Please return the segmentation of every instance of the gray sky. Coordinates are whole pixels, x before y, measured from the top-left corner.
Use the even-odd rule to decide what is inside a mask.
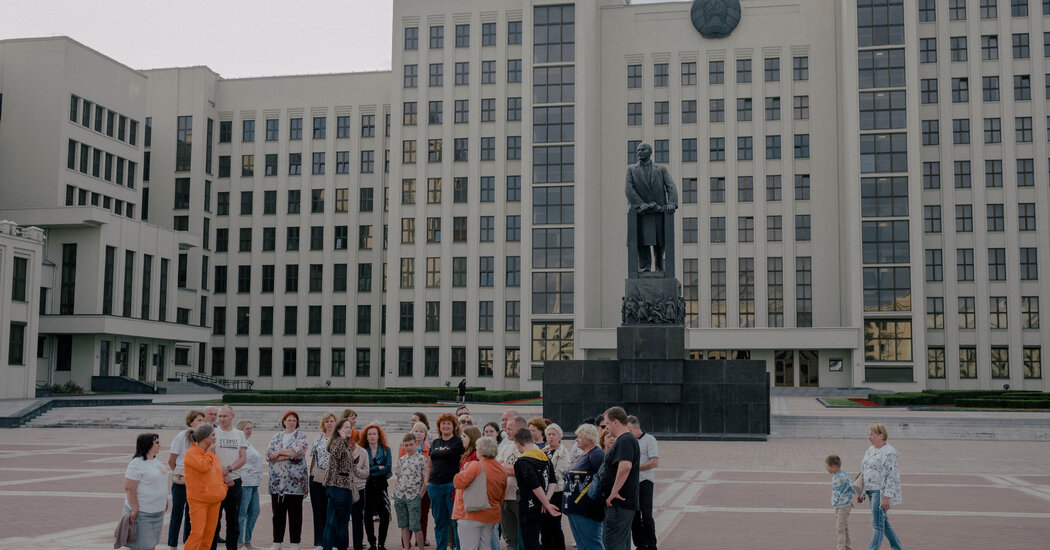
[[[226,78],[274,75],[389,70],[391,63],[392,0],[0,0],[0,39],[66,35],[133,68],[142,69],[179,66],[205,65]],[[649,3],[657,0],[633,0],[633,3]]]

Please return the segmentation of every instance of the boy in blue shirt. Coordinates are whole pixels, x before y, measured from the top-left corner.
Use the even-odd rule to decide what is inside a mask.
[[[837,550],[851,550],[848,528],[849,513],[852,507],[852,501],[857,495],[849,476],[846,472],[841,470],[841,458],[836,455],[830,455],[825,460],[827,472],[833,475],[832,482],[832,503],[836,518]]]

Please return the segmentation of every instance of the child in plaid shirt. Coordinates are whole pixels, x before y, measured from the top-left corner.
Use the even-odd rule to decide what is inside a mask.
[[[837,550],[851,550],[848,528],[849,513],[852,507],[852,501],[857,495],[849,476],[846,472],[841,470],[841,458],[836,455],[830,455],[825,460],[827,472],[833,475],[832,482],[832,503],[836,518]]]
[[[427,485],[429,474],[429,461],[427,456],[416,452],[416,438],[411,432],[404,436],[402,445],[405,451],[405,455],[398,459],[394,473],[397,477],[397,483],[391,493],[393,497],[398,526],[402,531],[402,543],[403,547],[411,548],[412,535],[415,535],[415,539],[419,549],[423,548],[423,535],[421,525],[421,499]]]

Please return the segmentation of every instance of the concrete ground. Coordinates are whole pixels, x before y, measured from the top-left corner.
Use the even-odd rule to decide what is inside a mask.
[[[766,442],[661,442],[661,464],[657,472],[655,517],[661,550],[780,548],[806,550],[834,547],[834,519],[830,506],[830,479],[822,463],[827,454],[840,454],[846,471],[855,474],[867,445],[864,432],[851,439],[774,438]],[[1050,445],[1042,442],[1006,441],[895,440],[891,430],[890,441],[900,450],[904,502],[890,511],[890,520],[908,548],[1010,549],[1027,550],[1045,547],[1050,535]],[[121,511],[123,470],[132,456],[136,430],[97,428],[22,428],[0,431],[0,550],[112,549],[112,532]],[[850,525],[854,548],[864,548],[871,533],[869,510],[861,506],[853,510]],[[267,548],[271,541],[269,496],[263,495],[262,510],[253,538],[254,545]],[[476,421],[498,420],[499,406],[472,407]],[[792,397],[779,407],[798,414],[819,412]],[[303,548],[312,548],[312,515],[305,503]],[[357,407],[363,419],[406,409]],[[264,447],[274,432],[259,428],[251,440],[257,448]],[[164,458],[176,429],[160,430]],[[396,550],[398,537],[392,528],[388,547]],[[314,419],[303,418],[312,440]],[[1008,424],[1015,414],[996,417]],[[525,414],[535,412],[529,407],[518,408]],[[823,409],[823,414],[837,414],[837,410]],[[567,540],[572,537],[564,521]]]

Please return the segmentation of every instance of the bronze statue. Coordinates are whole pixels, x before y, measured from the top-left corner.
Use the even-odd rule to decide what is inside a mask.
[[[636,147],[638,161],[627,169],[625,192],[630,205],[629,215],[637,215],[636,234],[628,236],[628,242],[637,248],[639,272],[664,271],[664,248],[669,245],[665,242],[665,216],[672,216],[678,205],[678,194],[674,183],[667,169],[663,166],[651,162],[652,148],[648,143],[641,143]]]

